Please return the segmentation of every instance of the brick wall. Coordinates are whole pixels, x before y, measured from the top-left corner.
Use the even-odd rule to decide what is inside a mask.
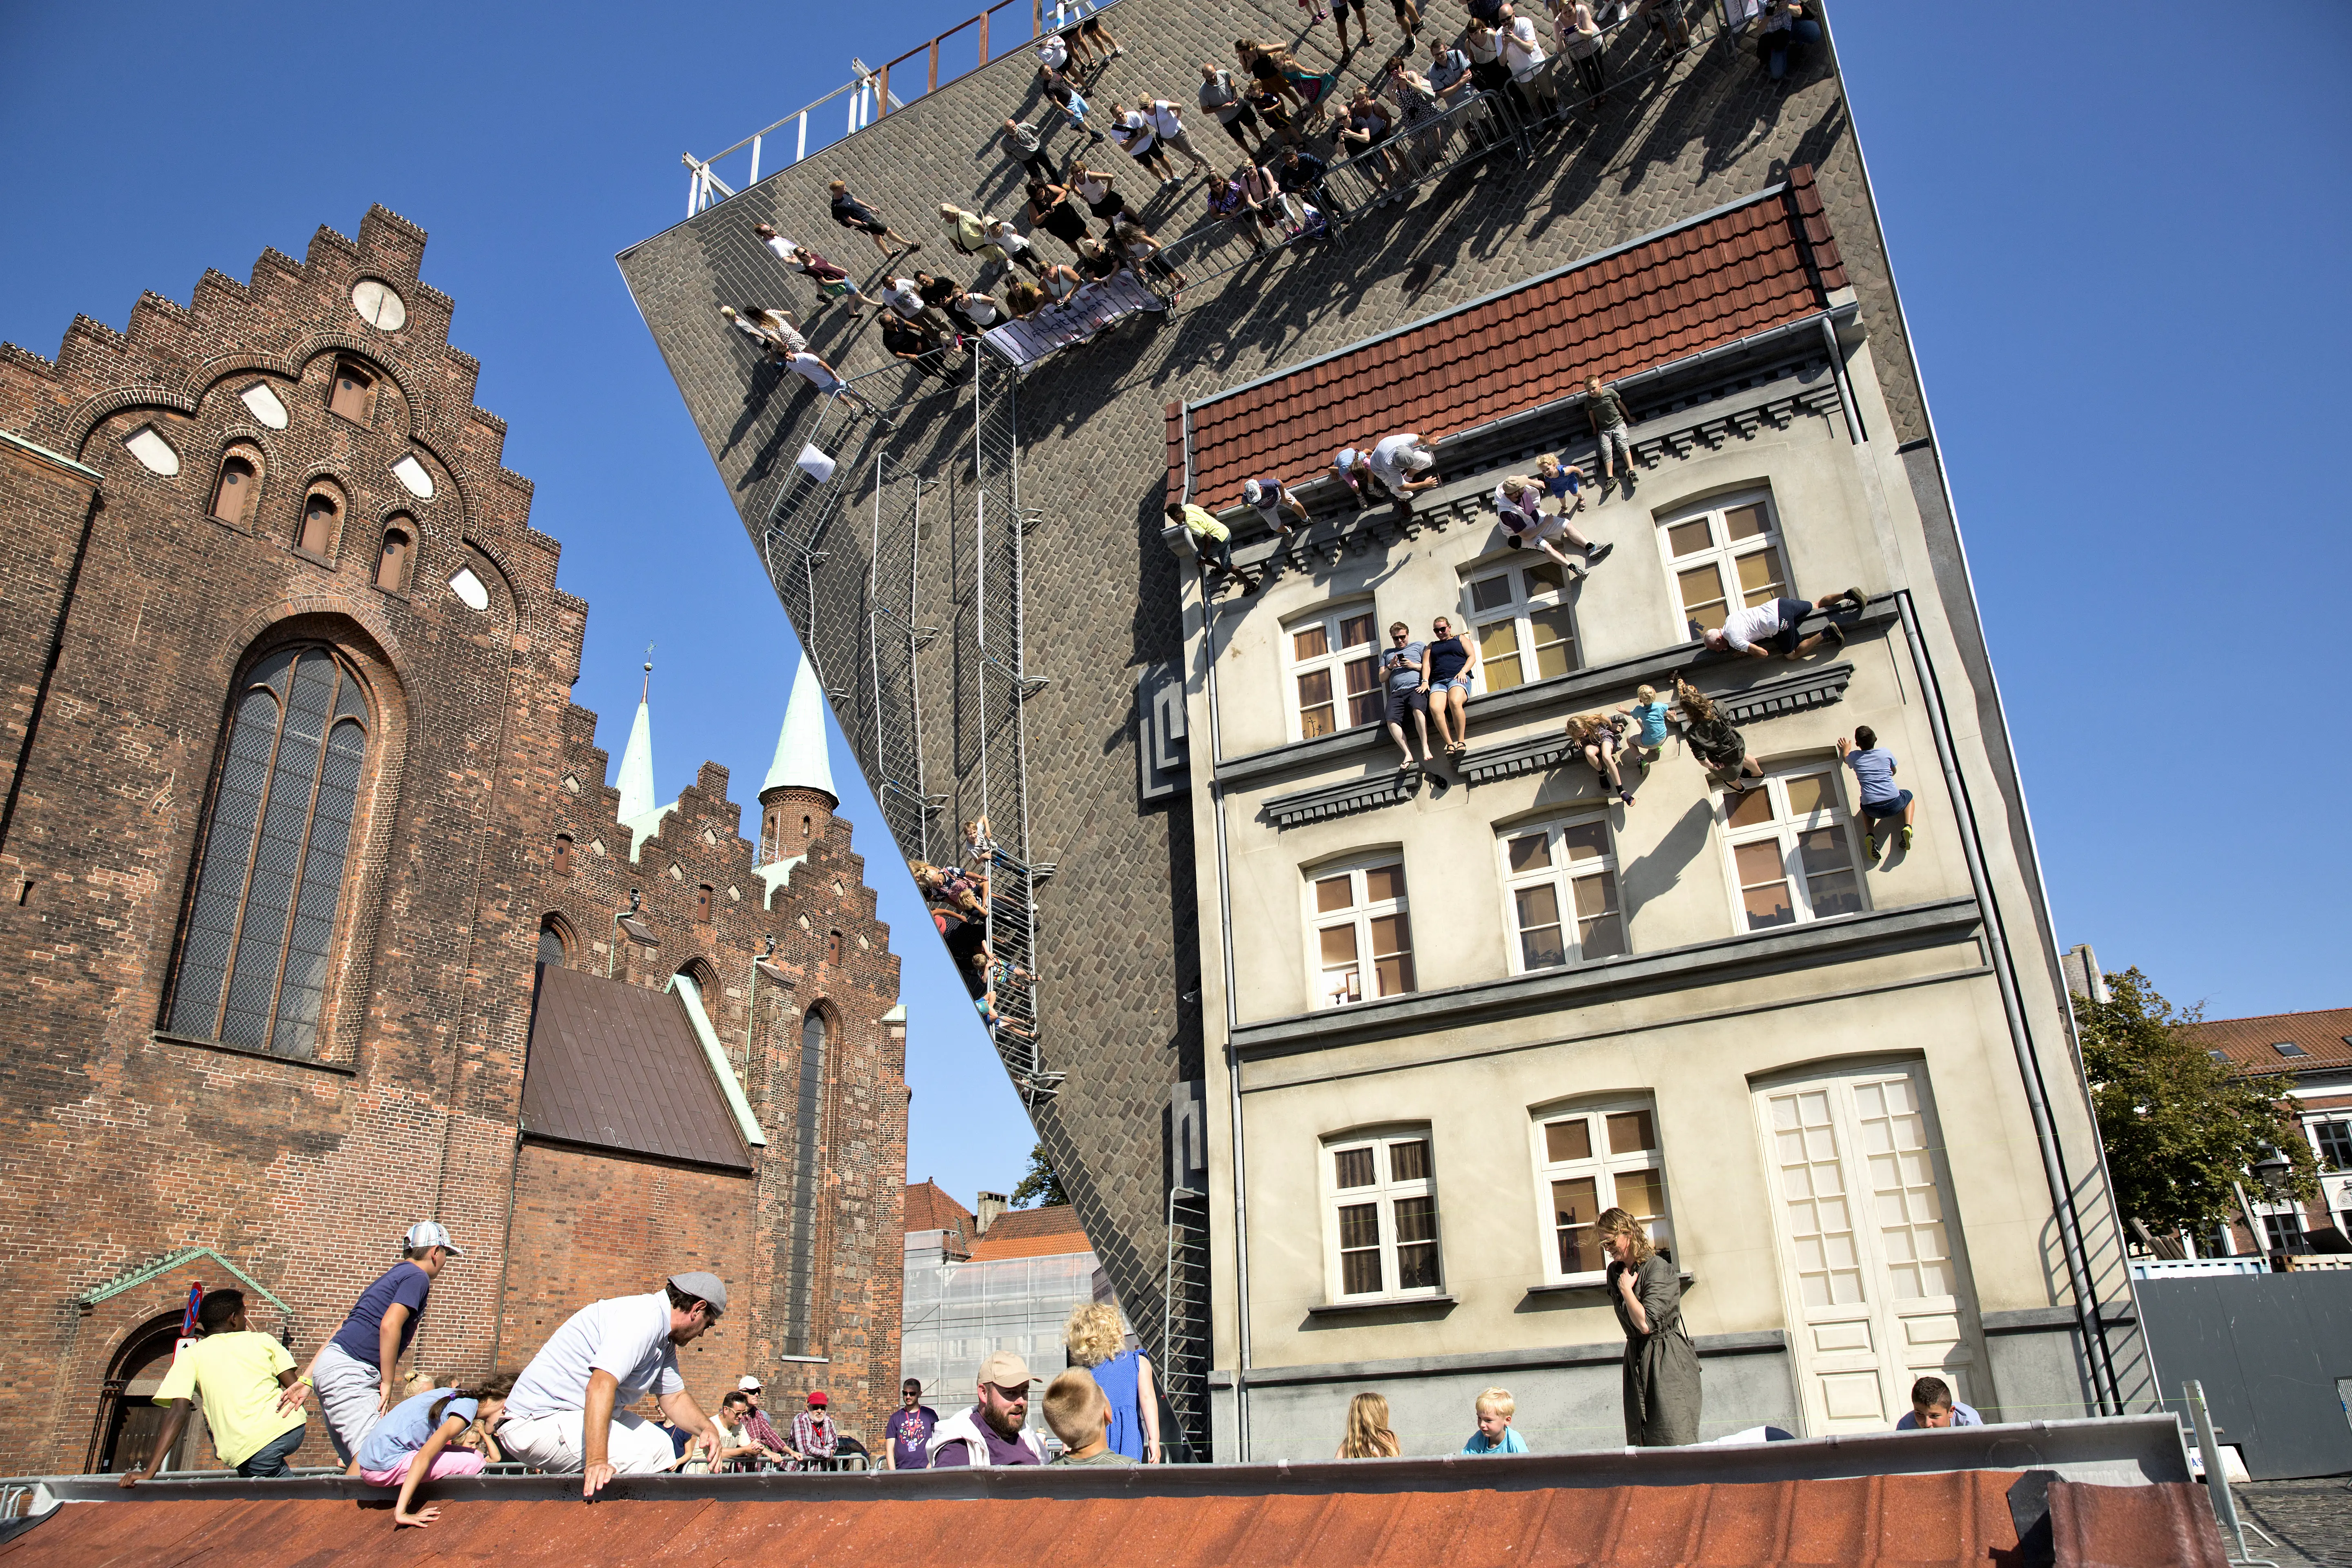
[[[712,765],[632,865],[590,714],[570,703],[587,607],[556,586],[557,542],[529,525],[530,483],[499,465],[504,424],[471,404],[476,362],[446,342],[451,302],[419,279],[423,231],[378,207],[352,240],[321,228],[303,260],[265,252],[247,284],[207,271],[186,307],[146,294],[124,333],[77,318],[54,362],[0,344],[0,427],[100,474],[94,484],[56,461],[0,442],[0,763],[12,800],[0,854],[0,1474],[79,1467],[107,1367],[135,1327],[228,1275],[210,1261],[125,1283],[183,1248],[209,1247],[290,1304],[297,1355],[307,1357],[419,1217],[441,1217],[467,1250],[440,1279],[427,1323],[432,1371],[474,1374],[532,1349],[499,1337],[509,1188],[541,921],[560,911],[576,935],[568,962],[602,970],[613,912],[638,885],[664,945],[625,973],[650,985],[699,959],[717,1028],[737,1041],[752,1026],[749,959],[772,933],[793,986],[763,993],[747,1072],[762,1123],[779,1129],[797,1094],[797,1017],[814,1005],[836,1020],[824,1142],[807,1151],[773,1138],[754,1177],[760,1215],[720,1269],[761,1308],[734,1319],[755,1361],[774,1283],[766,1215],[796,1161],[814,1161],[839,1247],[826,1253],[817,1330],[847,1346],[845,1373],[894,1375],[874,1325],[896,1325],[905,1125],[903,1035],[882,1019],[897,1000],[897,968],[845,823],[831,823],[771,902]],[[162,1028],[234,679],[266,649],[303,638],[332,644],[369,692],[369,747],[314,1055],[300,1059],[222,1048]],[[262,469],[254,504],[227,521],[210,516],[217,463],[234,444]],[[342,510],[323,552],[296,549],[306,495],[331,483]],[[330,411],[331,381],[347,357],[376,377],[372,405],[356,420]],[[389,331],[359,318],[352,289],[366,278],[397,289],[406,319]],[[378,542],[395,515],[418,543],[404,581],[377,585]],[[148,426],[174,448],[179,473],[152,473],[121,442]],[[583,1272],[535,1271],[530,1287],[583,1302],[604,1287]],[[620,1223],[647,1188],[615,1171],[603,1217]],[[447,584],[462,566],[487,587],[488,607],[470,609]],[[420,499],[391,471],[404,457],[424,464],[434,495]],[[283,411],[263,418],[244,395],[259,384]],[[559,833],[575,840],[572,874],[554,869]],[[639,1264],[649,1278],[686,1265],[652,1251]],[[709,921],[695,918],[703,882],[717,892]],[[705,1203],[688,1181],[667,1204]]]

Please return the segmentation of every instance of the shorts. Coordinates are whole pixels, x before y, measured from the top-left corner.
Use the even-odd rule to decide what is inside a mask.
[[[486,1465],[482,1456],[471,1450],[446,1447],[434,1460],[425,1479],[434,1480],[468,1477],[480,1474]],[[397,1488],[404,1482],[409,1463],[405,1460],[397,1468],[381,1470],[362,1469],[360,1478],[374,1486]]]
[[[577,1474],[584,1470],[583,1411],[566,1411],[533,1418],[508,1420],[497,1429],[497,1440],[508,1458],[549,1473]],[[641,1475],[668,1472],[676,1466],[679,1456],[665,1430],[627,1411],[614,1415],[608,1433],[607,1459],[620,1475]]]
[[[300,1447],[307,1434],[307,1421],[275,1437],[235,1467],[238,1476],[249,1478],[275,1478],[289,1474],[289,1457]]]
[[[315,1388],[331,1444],[340,1460],[347,1464],[382,1415],[382,1378],[378,1366],[356,1359],[331,1340],[317,1357],[313,1373]]]
[[[836,281],[817,281],[816,288],[823,298],[836,299],[845,297],[854,291],[854,286],[848,279]]]
[[[1389,689],[1386,695],[1385,723],[1402,723],[1409,709],[1426,714],[1429,705],[1429,693],[1417,686]]]
[[[1783,657],[1792,657],[1802,637],[1801,622],[1814,608],[1809,601],[1782,597],[1775,602],[1782,622],[1782,628],[1761,644],[1775,654]]]
[[[1866,821],[1874,822],[1890,818],[1899,818],[1911,805],[1914,798],[1912,791],[1904,788],[1894,799],[1874,803],[1865,801],[1861,804],[1861,813]]]
[[[1473,678],[1467,668],[1451,677],[1433,679],[1429,695],[1435,697],[1452,689],[1457,689],[1467,695],[1473,689]]]
[[[835,220],[842,227],[876,236],[883,236],[888,234],[888,226],[877,220],[867,218],[859,218],[845,215],[838,215]]]

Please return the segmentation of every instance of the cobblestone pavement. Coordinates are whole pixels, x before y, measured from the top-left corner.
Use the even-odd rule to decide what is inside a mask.
[[[2246,1483],[2232,1488],[2242,1518],[2262,1529],[2278,1543],[2278,1550],[2268,1550],[2250,1531],[2248,1540],[2254,1555],[2269,1557],[2284,1568],[2311,1564],[2325,1568],[2352,1568],[2352,1483],[2342,1478]]]

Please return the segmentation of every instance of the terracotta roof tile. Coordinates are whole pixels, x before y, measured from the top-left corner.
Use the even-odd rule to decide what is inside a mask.
[[[2190,1026],[2189,1035],[2204,1048],[2223,1050],[2250,1074],[2310,1070],[2318,1068],[2352,1066],[2352,1007],[2210,1021]],[[2298,1046],[2305,1054],[2300,1057],[2284,1056],[2273,1047],[2281,1042]]]
[[[905,1190],[902,1228],[908,1232],[934,1230],[961,1230],[967,1238],[972,1234],[976,1221],[972,1213],[927,1178],[924,1183],[908,1184]]]
[[[523,1131],[562,1142],[742,1170],[751,1168],[747,1150],[709,1062],[677,995],[550,965],[542,969],[532,1020],[523,1094]]]

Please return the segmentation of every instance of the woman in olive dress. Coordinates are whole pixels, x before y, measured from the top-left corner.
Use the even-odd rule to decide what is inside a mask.
[[[1612,1207],[1601,1214],[1596,1226],[1601,1244],[1611,1258],[1606,1279],[1611,1301],[1626,1337],[1622,1380],[1626,1441],[1633,1447],[1685,1446],[1696,1441],[1701,1408],[1700,1375],[1695,1348],[1682,1320],[1678,1273],[1671,1261],[1658,1253],[1639,1221],[1622,1207]]]

